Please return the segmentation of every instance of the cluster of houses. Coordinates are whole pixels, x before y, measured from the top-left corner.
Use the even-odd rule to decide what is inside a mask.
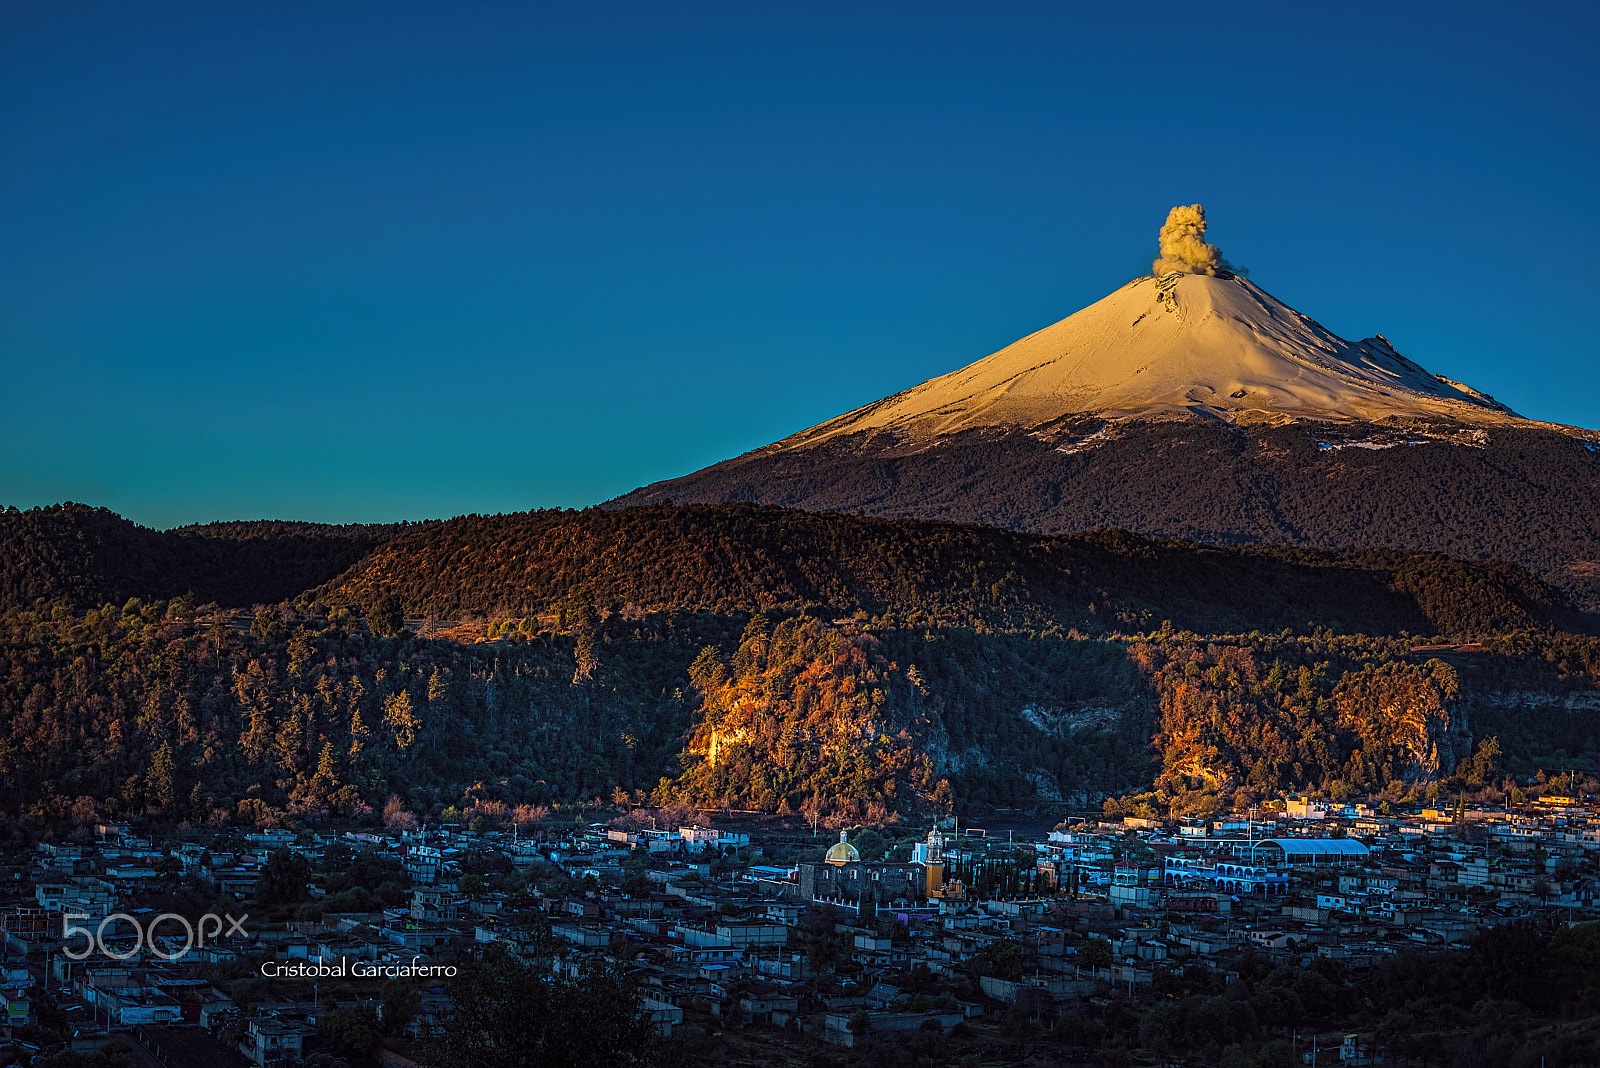
[[[627,850],[660,848],[665,836],[615,831],[572,841],[548,855],[575,877],[593,876],[597,890],[551,900],[552,933],[576,955],[601,952],[631,959],[663,1031],[680,1021],[685,1008],[707,1011],[731,1025],[784,1025],[847,1046],[861,1033],[919,1029],[936,1020],[942,1028],[1007,1004],[1082,999],[1113,986],[1138,994],[1164,968],[1198,966],[1229,976],[1247,954],[1300,965],[1322,957],[1358,968],[1407,947],[1464,945],[1480,930],[1544,909],[1573,920],[1592,919],[1600,817],[1572,799],[1547,799],[1534,812],[1436,810],[1386,817],[1365,806],[1327,806],[1292,798],[1267,820],[1079,822],[1027,843],[949,828],[935,829],[900,861],[862,859],[844,839],[822,860],[788,866],[753,863],[732,877],[715,878],[710,864],[660,865],[647,872],[654,891],[643,898],[619,890]],[[930,975],[983,996],[972,1002],[907,993],[911,975]],[[529,945],[527,932],[505,917],[476,925],[475,939]],[[1021,947],[1022,975],[987,967],[1006,942]],[[818,953],[819,912],[843,952]]]
[[[73,1043],[84,1050],[126,1031],[168,1063],[292,1063],[318,1044],[318,1024],[327,1011],[366,1001],[376,1006],[382,976],[417,976],[413,1030],[447,1013],[454,966],[495,946],[560,970],[603,955],[632,971],[656,1027],[665,1035],[693,1016],[723,1027],[774,1026],[850,1047],[864,1034],[953,1027],[988,1012],[1096,996],[1112,987],[1136,995],[1166,968],[1198,966],[1228,976],[1251,954],[1294,965],[1327,958],[1357,968],[1409,946],[1462,945],[1484,928],[1544,909],[1576,921],[1593,918],[1600,816],[1575,799],[1547,798],[1528,811],[1431,810],[1399,815],[1292,799],[1266,819],[1073,821],[1029,842],[946,825],[906,841],[886,859],[864,859],[844,832],[820,859],[772,863],[748,834],[700,826],[661,831],[574,827],[535,840],[450,827],[386,834],[249,833],[224,852],[189,843],[162,849],[122,828],[106,827],[96,842],[47,843],[0,866],[6,937],[0,992],[8,1034],[22,1032],[41,1006],[69,1021]],[[265,864],[280,849],[317,857],[335,841],[397,858],[411,882],[407,901],[390,909],[271,924],[242,918]],[[176,880],[206,883],[240,900],[240,918],[159,917],[137,903]],[[511,897],[463,877],[462,860],[491,850],[534,876]],[[264,978],[241,1000],[214,966],[241,960]]]

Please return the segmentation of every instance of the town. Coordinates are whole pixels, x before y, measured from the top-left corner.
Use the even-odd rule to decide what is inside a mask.
[[[41,841],[0,868],[6,927],[3,1004],[10,1064],[63,1049],[86,1055],[116,1045],[165,1065],[414,1063],[415,1042],[452,1013],[452,976],[485,955],[506,954],[548,972],[576,972],[595,960],[622,968],[659,1035],[694,1048],[706,1063],[834,1063],[829,1056],[874,1048],[923,1048],[932,1063],[979,1064],[990,1058],[1118,1062],[1104,1017],[1111,1009],[1134,1021],[1132,1051],[1183,1048],[1173,1019],[1186,994],[1299,990],[1282,1012],[1254,1014],[1209,1041],[1296,1060],[1359,1065],[1406,1060],[1401,1029],[1344,1030],[1316,990],[1405,954],[1463,948],[1489,929],[1538,920],[1574,924],[1593,919],[1600,818],[1586,800],[1547,794],[1515,809],[1426,808],[1409,812],[1288,797],[1247,814],[1210,821],[1072,817],[1036,836],[943,820],[930,827],[835,828],[739,813],[663,814],[585,806],[558,808],[536,826],[405,826],[349,831],[225,830],[158,840],[124,825],[100,824],[92,836]]]

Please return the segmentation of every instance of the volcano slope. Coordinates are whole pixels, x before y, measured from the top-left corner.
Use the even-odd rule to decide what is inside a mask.
[[[1468,441],[1389,426],[1239,426],[1197,421],[1062,425],[1047,433],[1014,430],[968,431],[919,448],[879,448],[857,438],[834,439],[812,449],[758,453],[630,494],[616,502],[762,502],[819,511],[863,511],[879,516],[942,519],[1051,534],[1113,526],[1151,535],[1225,544],[1278,543],[1317,547],[1405,547],[1470,559],[1499,558],[1518,562],[1565,591],[1589,612],[1600,610],[1600,459],[1587,442],[1548,430],[1503,428]]]

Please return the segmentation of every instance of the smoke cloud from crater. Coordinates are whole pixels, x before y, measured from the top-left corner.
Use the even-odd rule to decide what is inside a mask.
[[[1176,206],[1171,209],[1159,235],[1160,254],[1153,264],[1153,274],[1158,277],[1174,271],[1188,273],[1213,275],[1224,265],[1217,247],[1204,241],[1207,225],[1202,204]]]

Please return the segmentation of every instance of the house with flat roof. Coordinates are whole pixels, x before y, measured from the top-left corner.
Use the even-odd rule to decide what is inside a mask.
[[[258,1017],[248,1020],[246,1031],[240,1040],[240,1051],[254,1064],[263,1066],[287,1060],[299,1061],[305,1036],[313,1030],[300,1022],[271,1017]]]
[[[1250,858],[1255,862],[1275,866],[1325,865],[1359,863],[1367,858],[1371,851],[1363,842],[1348,838],[1271,838],[1256,842],[1249,850]]]

